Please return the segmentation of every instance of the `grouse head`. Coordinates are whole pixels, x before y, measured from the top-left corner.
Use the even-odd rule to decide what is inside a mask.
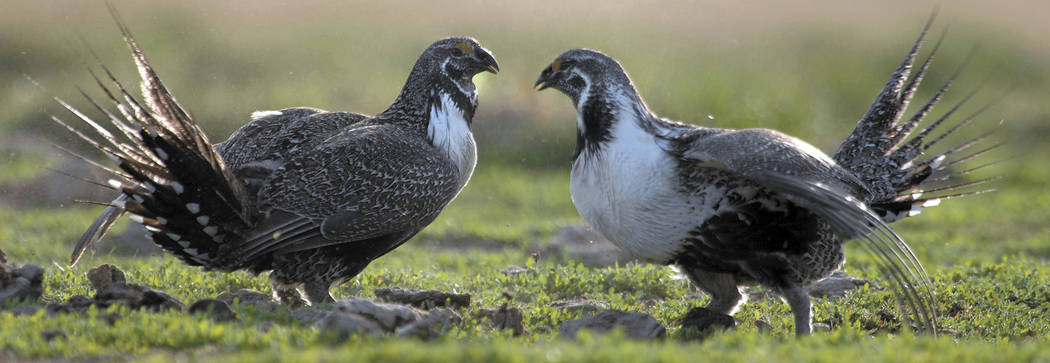
[[[475,39],[468,37],[450,37],[436,41],[425,49],[416,62],[400,95],[388,111],[411,114],[418,114],[430,108],[431,104],[440,98],[442,94],[454,100],[458,108],[471,117],[477,104],[477,91],[472,79],[474,75],[486,71],[498,73],[499,66],[492,53],[480,45]]]
[[[624,91],[623,94],[636,98],[633,84],[621,65],[614,59],[596,50],[586,49],[571,49],[556,57],[554,61],[542,71],[535,84],[537,90],[542,90],[548,88],[558,89],[570,97],[575,105],[580,108],[590,95],[612,91]]]

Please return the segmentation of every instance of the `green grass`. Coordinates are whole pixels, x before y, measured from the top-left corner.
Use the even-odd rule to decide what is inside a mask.
[[[118,4],[166,83],[216,141],[225,138],[251,111],[301,105],[376,113],[390,101],[420,48],[446,34],[472,34],[497,55],[502,73],[478,76],[481,104],[474,126],[481,156],[476,174],[464,191],[434,223],[408,244],[377,260],[357,278],[334,290],[337,297],[373,297],[373,289],[393,286],[472,293],[475,305],[460,310],[467,321],[436,341],[359,336],[336,344],[283,312],[270,313],[237,306],[241,321],[222,323],[180,312],[92,311],[85,315],[15,316],[0,308],[0,360],[68,358],[78,359],[246,361],[311,360],[334,361],[694,361],[1050,361],[1050,231],[1050,147],[1045,145],[1050,117],[1050,55],[996,25],[956,19],[918,101],[943,82],[973,44],[982,45],[935,117],[986,78],[986,87],[962,113],[971,112],[1010,87],[1013,91],[954,140],[995,128],[1006,145],[985,160],[1019,157],[964,178],[1001,175],[992,193],[950,201],[892,226],[908,241],[933,277],[939,323],[959,333],[936,337],[894,333],[895,323],[880,320],[880,311],[897,312],[886,282],[858,244],[848,244],[846,272],[874,283],[841,299],[815,300],[814,320],[835,325],[835,330],[796,340],[788,307],[771,296],[750,301],[737,315],[739,327],[701,342],[680,341],[676,320],[707,300],[666,267],[637,264],[592,269],[570,259],[544,255],[531,259],[560,227],[581,222],[568,195],[568,170],[574,137],[574,115],[566,98],[551,91],[536,94],[530,86],[539,70],[565,48],[583,46],[599,48],[622,60],[652,109],[663,116],[719,127],[773,127],[803,138],[830,152],[847,134],[911,42],[928,9],[907,8],[918,16],[890,21],[900,10],[867,8],[869,21],[847,26],[828,19],[854,13],[809,14],[809,22],[766,13],[734,12],[742,24],[733,25],[713,9],[612,6],[597,12],[572,2],[564,15],[539,4],[501,8],[433,7],[415,1],[399,5],[325,4],[292,11],[272,2],[242,6],[189,1],[171,5]],[[74,26],[122,80],[135,77],[110,20],[95,4],[75,2],[44,6],[15,2],[13,10],[0,15],[0,38],[0,141],[29,134],[78,148],[69,136],[42,116],[41,110],[60,112],[47,97],[54,93],[82,106],[71,84],[90,87],[78,59],[91,59],[76,42],[38,29],[59,24]],[[184,265],[169,255],[129,256],[104,243],[74,267],[65,266],[72,245],[98,211],[92,208],[50,208],[32,205],[0,208],[0,246],[14,263],[37,263],[47,269],[44,303],[64,302],[73,295],[93,295],[84,273],[93,266],[111,262],[127,272],[129,281],[164,290],[186,303],[240,288],[270,291],[265,275],[205,272]],[[650,313],[670,329],[667,340],[639,343],[620,336],[586,336],[575,342],[555,338],[559,325],[581,316],[550,308],[551,301],[577,298],[598,299],[617,309]],[[9,144],[0,149],[0,185],[14,185],[43,175],[53,159]],[[516,338],[475,319],[476,310],[500,306],[505,291],[524,313],[527,333]],[[412,26],[388,27],[413,11],[425,12]],[[529,273],[507,277],[499,271],[511,265],[532,267]],[[44,92],[22,77],[23,71],[42,83]],[[48,341],[42,332],[63,332],[64,336]],[[757,320],[771,324],[773,331],[758,331]],[[120,314],[113,324],[98,315]]]

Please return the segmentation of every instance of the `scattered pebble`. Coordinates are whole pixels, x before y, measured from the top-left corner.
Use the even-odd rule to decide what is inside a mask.
[[[680,321],[682,330],[681,334],[684,339],[691,340],[701,340],[706,338],[715,332],[727,329],[733,329],[736,325],[735,319],[728,315],[716,313],[703,307],[697,307],[689,311]]]
[[[487,319],[494,328],[500,330],[511,330],[514,336],[519,336],[525,332],[523,321],[523,314],[521,310],[516,307],[509,306],[505,304],[499,308],[493,309],[486,308],[478,310],[478,316]]]
[[[446,333],[453,326],[461,322],[462,318],[459,314],[454,311],[447,308],[437,308],[428,312],[423,318],[399,327],[395,331],[395,335],[402,337],[413,337],[425,340],[434,339]]]
[[[18,266],[4,262],[0,262],[0,306],[10,301],[34,301],[39,300],[43,293],[43,285],[44,269],[38,265],[32,264],[26,264],[22,266]]]
[[[382,333],[383,329],[374,321],[364,316],[353,313],[333,310],[318,321],[317,325],[323,335],[342,341],[355,334],[368,334],[377,335]]]
[[[573,340],[581,330],[587,330],[597,333],[606,333],[618,329],[623,329],[627,337],[646,340],[659,339],[666,336],[666,328],[651,315],[617,310],[608,310],[596,315],[582,319],[566,321],[559,330],[559,336]]]
[[[560,300],[549,303],[549,306],[561,309],[567,312],[573,313],[582,311],[585,316],[593,314],[603,310],[607,310],[610,306],[606,303],[601,301],[589,299],[573,299],[571,300]]]
[[[91,284],[95,291],[104,291],[120,285],[124,285],[127,283],[125,273],[114,265],[108,264],[104,264],[93,268],[87,272],[87,276]]]
[[[530,269],[520,266],[512,265],[507,267],[500,271],[500,272],[506,276],[515,276],[527,273],[531,271]]]
[[[240,289],[236,291],[225,291],[219,294],[216,298],[230,305],[239,304],[243,306],[251,306],[260,311],[268,312],[272,312],[276,311],[282,307],[280,303],[275,300],[271,294],[261,292],[249,289]]]

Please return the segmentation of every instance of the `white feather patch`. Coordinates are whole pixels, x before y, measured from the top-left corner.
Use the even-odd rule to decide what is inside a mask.
[[[455,164],[460,171],[460,187],[467,183],[476,165],[476,145],[463,111],[452,100],[448,94],[440,93],[441,106],[432,106],[428,129],[428,137],[433,145],[446,154]]]
[[[218,227],[214,226],[209,226],[201,230],[210,236],[214,237],[217,233],[218,231]]]
[[[270,116],[279,116],[284,114],[280,111],[275,111],[271,110],[269,111],[256,111],[251,113],[251,118],[253,121],[262,118]]]
[[[176,181],[172,181],[171,185],[176,194],[182,194],[184,191],[184,186],[180,183]]]

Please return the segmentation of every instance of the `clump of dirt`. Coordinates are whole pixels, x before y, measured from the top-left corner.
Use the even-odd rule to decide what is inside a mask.
[[[421,308],[426,309],[437,307],[461,308],[470,306],[471,298],[471,294],[464,294],[450,293],[433,290],[411,290],[395,287],[393,288],[382,288],[374,290],[376,297],[381,301],[410,305]]]
[[[39,300],[42,295],[44,290],[43,285],[44,269],[40,266],[33,264],[27,264],[20,266],[12,264],[8,264],[2,251],[0,251],[0,306],[10,301],[34,301]]]

